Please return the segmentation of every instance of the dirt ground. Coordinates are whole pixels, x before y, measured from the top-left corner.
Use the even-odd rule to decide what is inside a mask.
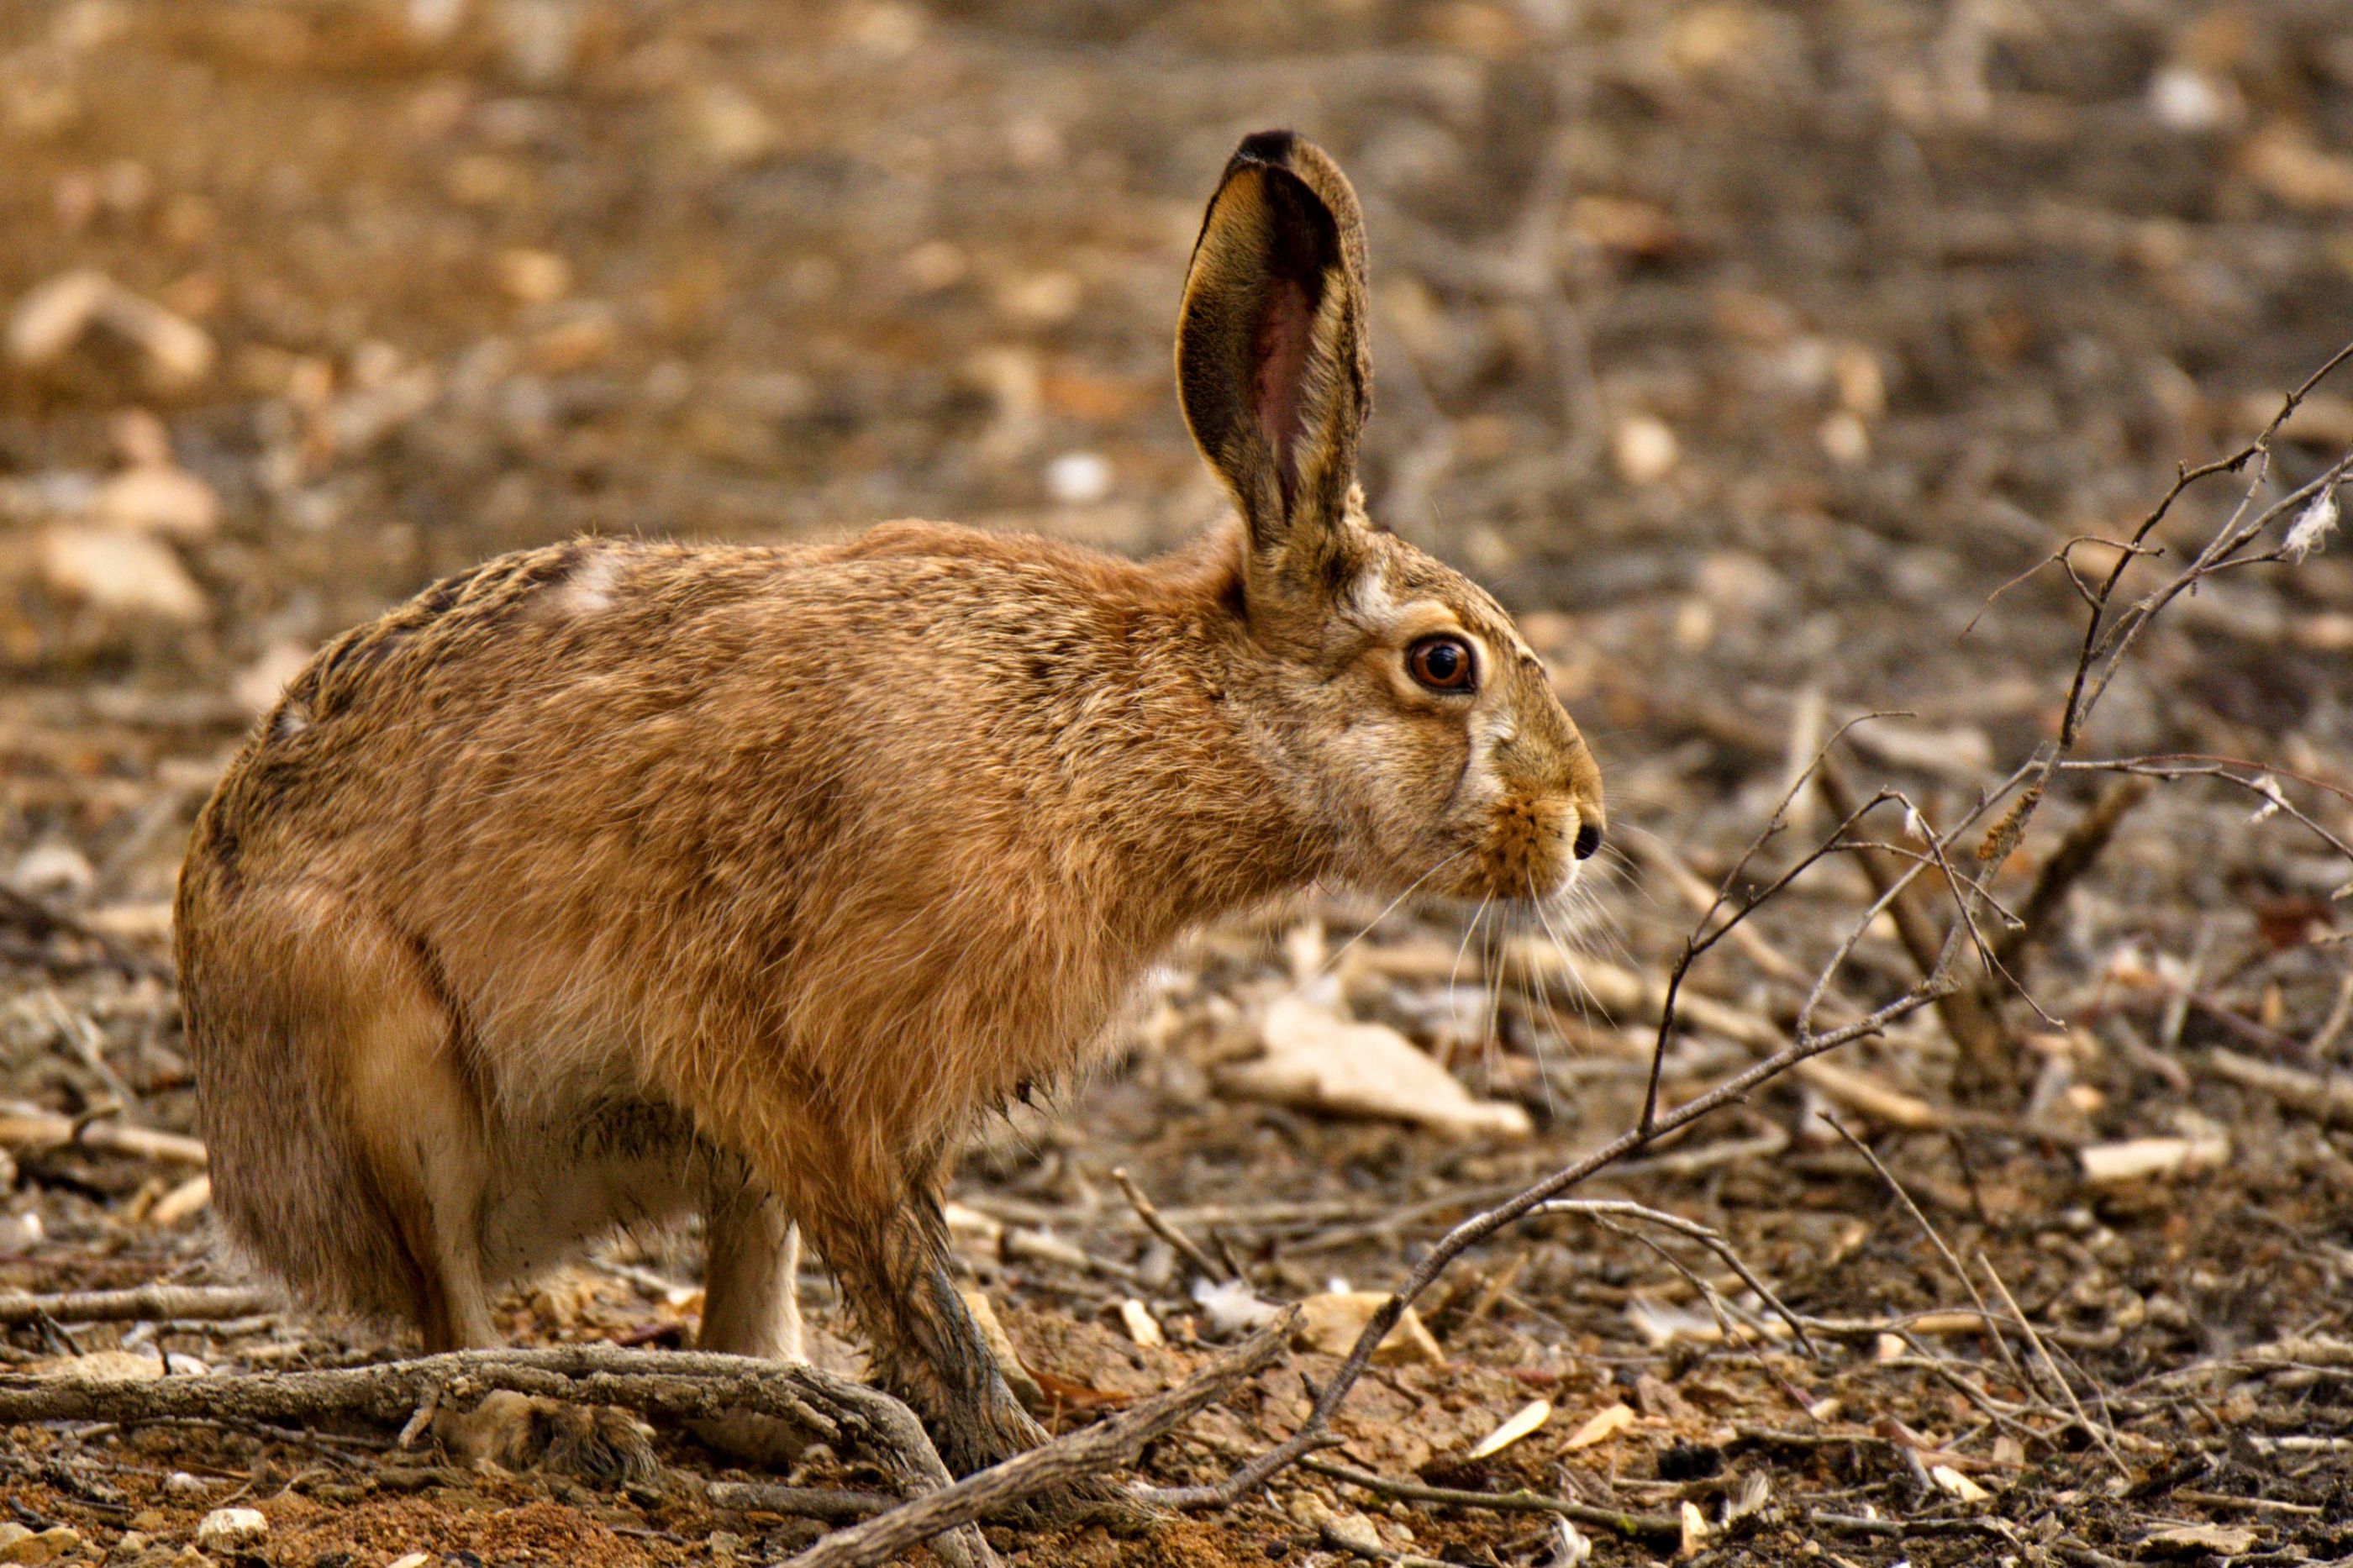
[[[1062,1428],[1178,1379],[1229,1334],[1238,1306],[1391,1286],[1450,1224],[1609,1139],[1639,1116],[1653,1021],[1601,976],[1663,976],[1713,888],[1833,726],[1876,710],[1841,750],[1852,788],[1900,787],[1932,825],[1956,821],[2053,731],[2084,616],[2052,550],[2131,529],[2185,462],[2231,451],[2353,332],[2353,26],[2341,0],[1646,5],[1642,0],[757,4],[751,0],[0,0],[0,1291],[227,1281],[188,1164],[58,1138],[28,1112],[185,1132],[193,1105],[168,967],[169,897],[189,823],[252,716],[324,638],[480,557],[584,531],[764,540],[930,515],[1150,552],[1218,514],[1170,395],[1169,328],[1200,205],[1240,134],[1287,123],[1330,147],[1356,178],[1372,235],[1378,398],[1365,476],[1377,514],[1483,580],[1521,616],[1606,772],[1615,847],[1579,931],[1593,997],[1561,978],[1547,942],[1465,911],[1317,898],[1199,938],[1156,977],[1111,1062],[982,1134],[957,1184],[959,1245]],[[990,1526],[1015,1563],[2353,1563],[2353,1040],[2344,858],[2248,780],[2342,837],[2353,824],[2353,557],[2327,552],[2211,581],[2168,609],[2105,697],[2078,754],[2239,758],[2241,777],[2162,783],[2041,931],[1999,1016],[2026,1066],[2014,1095],[1958,1093],[1954,1040],[1922,1013],[1586,1185],[1715,1226],[1817,1334],[1808,1354],[1710,1254],[1666,1232],[1549,1217],[1472,1249],[1419,1304],[1433,1346],[1368,1374],[1324,1458],[1398,1485],[1292,1470],[1260,1499],[1131,1532]],[[772,1562],[816,1536],[808,1521],[712,1509],[691,1485],[727,1462],[666,1432],[664,1485],[607,1494],[557,1475],[474,1473],[377,1432],[54,1425],[0,1431],[0,1514],[80,1561],[180,1562],[210,1510],[259,1507],[270,1564]],[[1855,859],[1831,858],[1702,962],[1663,1080],[1677,1103],[1755,1059],[1873,897]],[[1257,1096],[1247,1085],[1271,1005],[1389,1026],[1526,1129],[1472,1135]],[[222,1323],[19,1325],[0,1337],[1,1378],[119,1344],[227,1370],[351,1364],[398,1348],[287,1311]],[[633,1237],[505,1308],[518,1341],[687,1339],[698,1241]],[[1151,1480],[1202,1482],[1294,1428],[1336,1358],[1307,1347],[1145,1456]],[[2353,380],[2324,384],[2277,444],[2270,497],[2311,479],[2353,441]],[[1681,1547],[1405,1490],[1531,1493],[1672,1521]],[[1829,997],[1853,1016],[1918,978],[1885,920],[1867,931]],[[2105,779],[2071,773],[1989,893],[2014,904]],[[1110,1173],[1119,1167],[1242,1286],[1221,1294],[1142,1223]],[[831,1284],[803,1281],[823,1363],[858,1364]],[[2195,546],[2241,493],[2193,489],[2157,541]],[[1805,791],[1757,880],[1836,821]],[[1539,1398],[1550,1420],[1487,1458],[1479,1440]],[[819,1456],[797,1480],[873,1486],[854,1456]],[[1918,1208],[1822,1121],[1849,1125]]]

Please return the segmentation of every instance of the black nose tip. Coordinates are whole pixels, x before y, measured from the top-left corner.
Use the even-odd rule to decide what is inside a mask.
[[[1588,819],[1582,822],[1573,844],[1573,853],[1578,861],[1588,859],[1598,851],[1602,840],[1603,833],[1600,824],[1593,820]]]

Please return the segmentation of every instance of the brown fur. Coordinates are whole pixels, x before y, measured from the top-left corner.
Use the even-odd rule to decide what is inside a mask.
[[[1187,415],[1242,518],[1171,557],[1139,564],[1049,542],[902,521],[822,547],[754,548],[582,541],[505,557],[444,583],[323,649],[259,729],[201,816],[181,884],[177,943],[220,1213],[248,1254],[311,1300],[413,1322],[436,1347],[490,1342],[487,1294],[627,1222],[701,1207],[712,1233],[705,1342],[757,1354],[797,1354],[786,1215],[805,1228],[861,1316],[884,1378],[918,1401],[959,1469],[990,1462],[1037,1440],[952,1289],[938,1204],[953,1153],[976,1113],[1080,1062],[1139,972],[1188,926],[1318,879],[1506,897],[1541,896],[1570,877],[1577,826],[1600,822],[1599,774],[1531,653],[1484,593],[1363,518],[1353,458],[1366,405],[1361,226],[1339,171],[1307,144],[1275,133],[1244,143],[1212,204],[1186,291],[1178,369]],[[1407,676],[1404,648],[1440,630],[1479,649],[1477,695],[1433,694]]]

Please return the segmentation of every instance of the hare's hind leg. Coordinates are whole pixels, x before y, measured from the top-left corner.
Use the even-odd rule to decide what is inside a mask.
[[[311,1304],[411,1323],[433,1351],[476,1347],[496,1342],[471,1216],[483,1167],[480,1106],[455,1054],[462,1034],[424,944],[405,941],[374,912],[317,882],[243,884],[192,858],[182,942],[184,1003],[218,1214],[247,1256]]]

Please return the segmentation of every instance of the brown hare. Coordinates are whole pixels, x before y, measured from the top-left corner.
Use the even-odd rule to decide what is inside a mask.
[[[914,1403],[959,1473],[1039,1442],[953,1286],[940,1204],[955,1151],[978,1114],[1084,1060],[1137,975],[1189,926],[1314,882],[1529,900],[1564,888],[1603,831],[1599,773],[1535,656],[1488,594],[1366,519],[1355,467],[1369,399],[1364,235],[1351,186],[1319,149],[1279,131],[1244,140],[1208,206],[1184,289],[1175,358],[1184,416],[1239,517],[1180,552],[1141,564],[1050,541],[899,521],[838,543],[754,548],[585,540],[505,556],[441,584],[326,647],[259,727],[200,816],[179,889],[176,949],[219,1214],[243,1252],[307,1303],[414,1324],[432,1349],[494,1344],[492,1293],[629,1224],[701,1210],[709,1238],[704,1347],[771,1357],[797,1356],[796,1222],[843,1285],[885,1383]]]

